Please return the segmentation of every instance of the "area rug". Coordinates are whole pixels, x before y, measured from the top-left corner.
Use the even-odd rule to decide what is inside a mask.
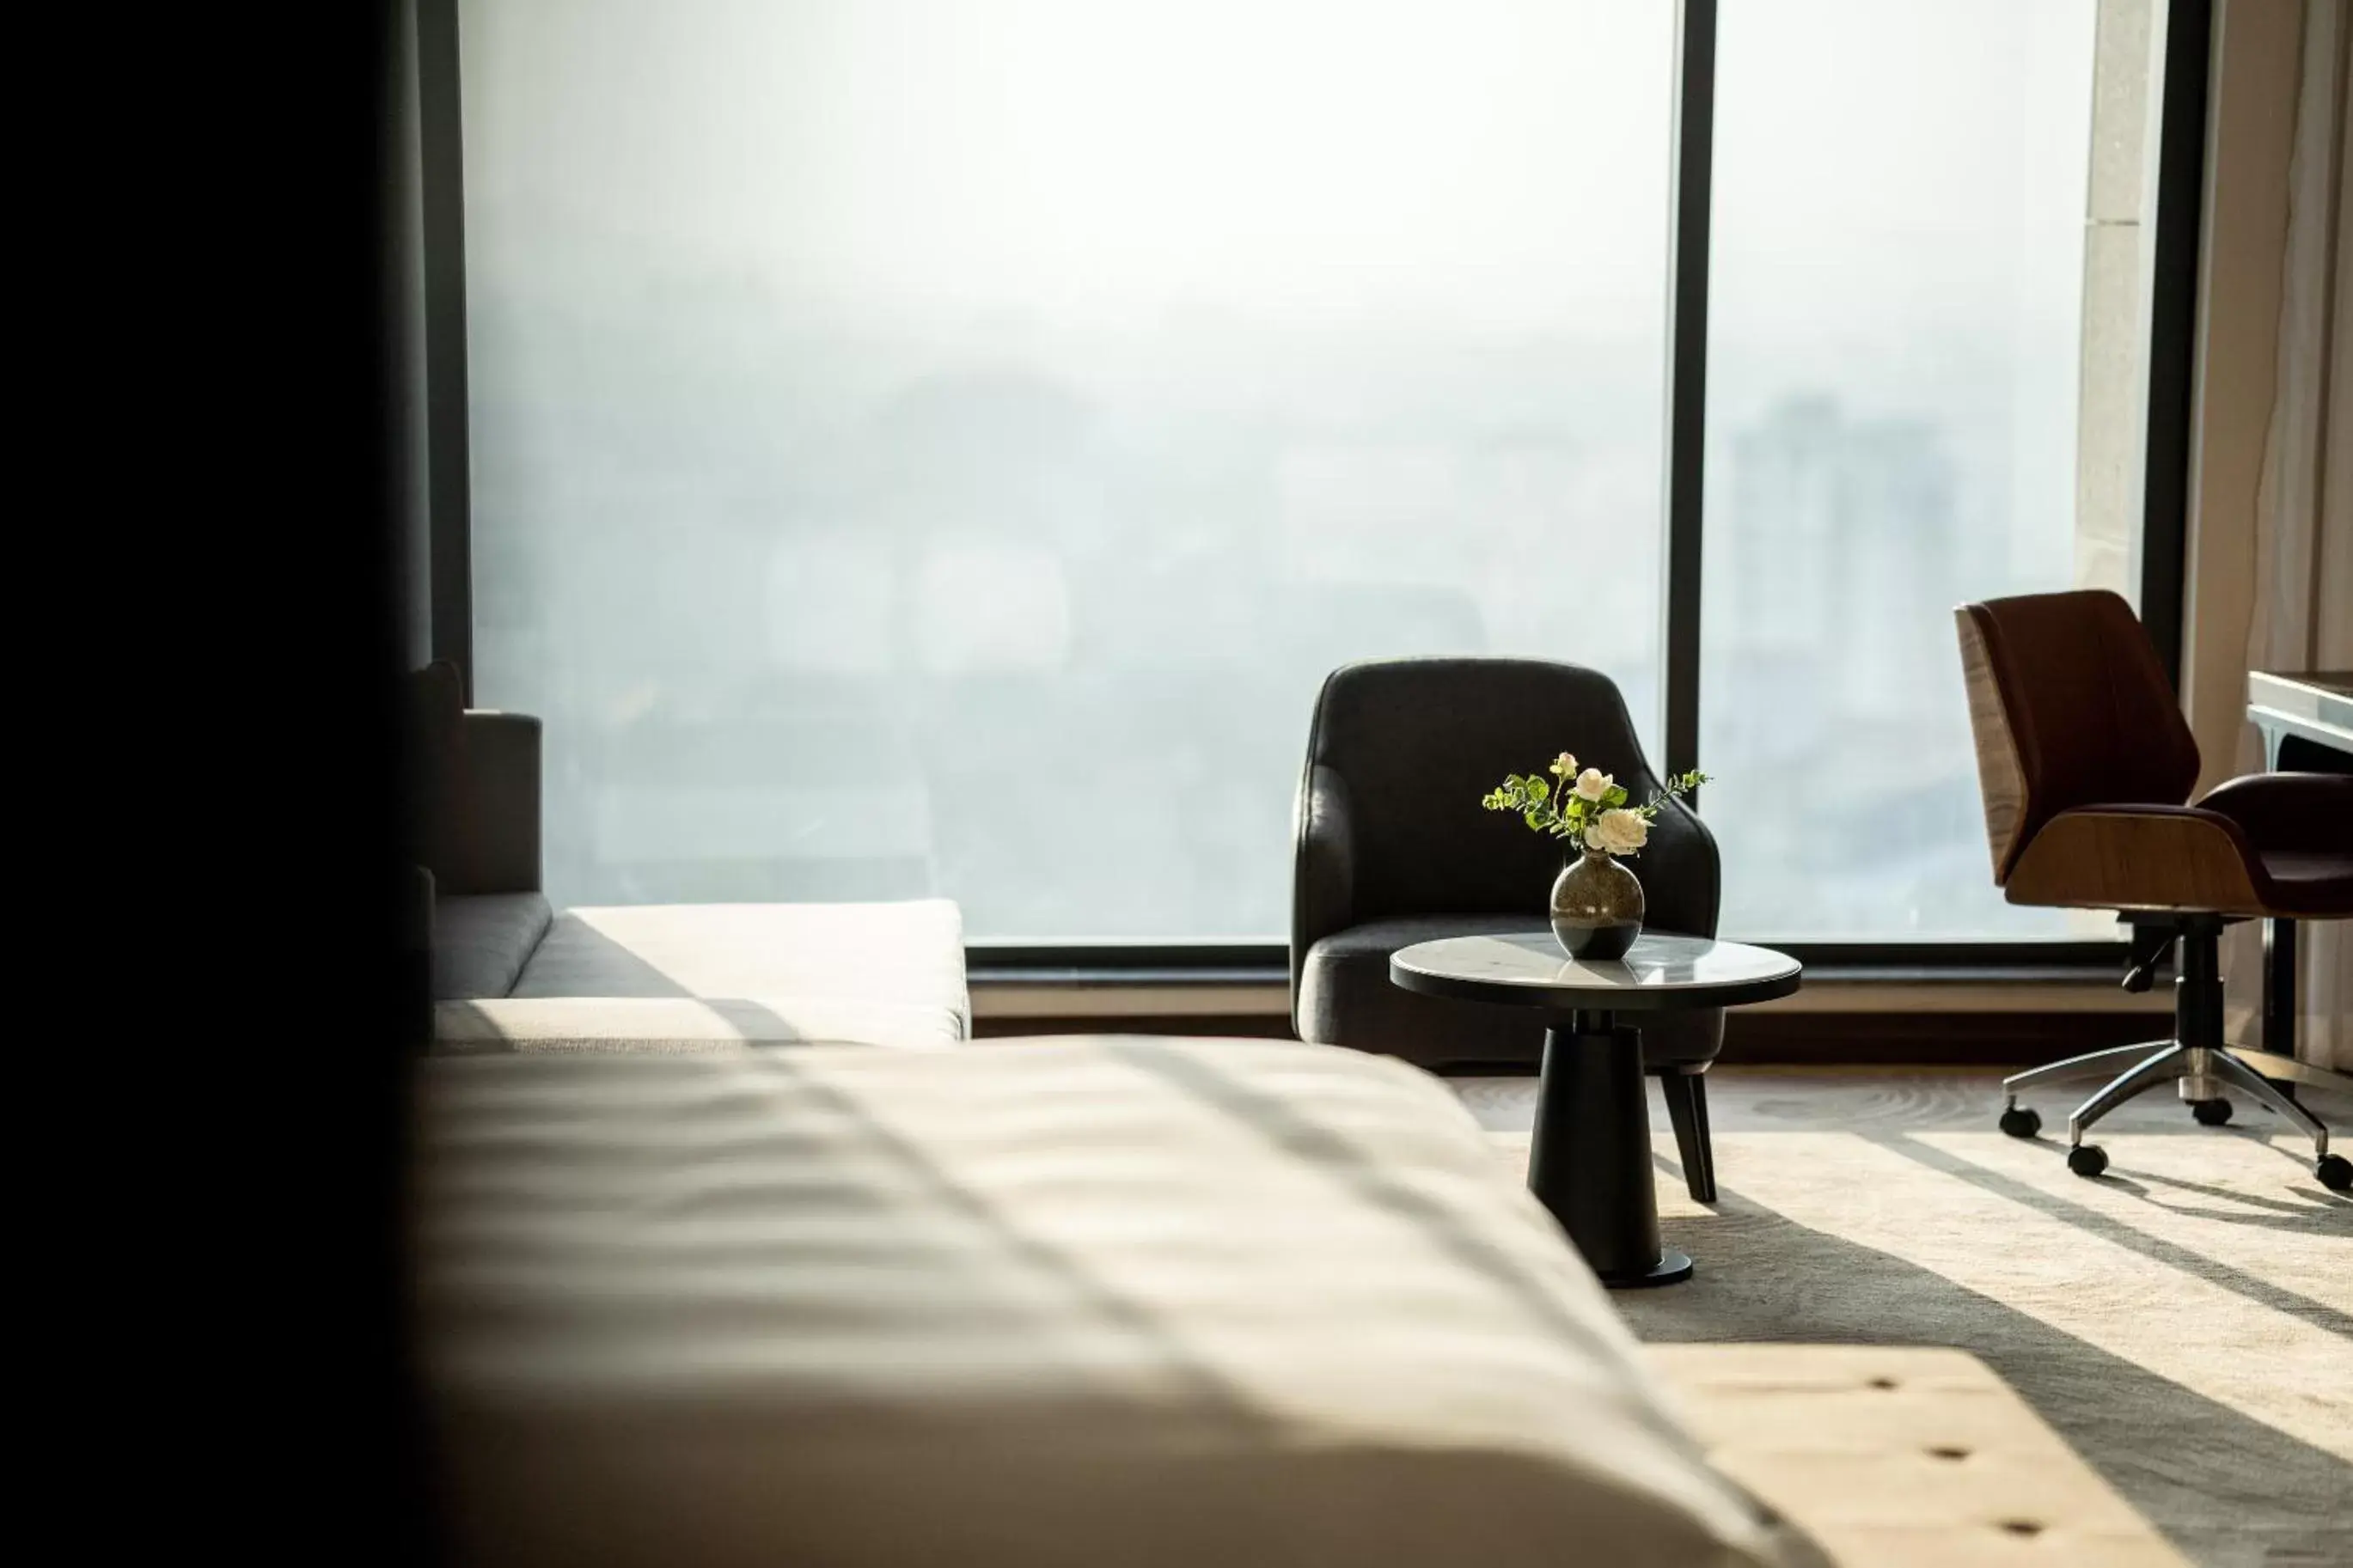
[[[2233,1126],[2202,1129],[2170,1098],[2149,1095],[2096,1130],[2113,1164],[2096,1183],[2069,1173],[2059,1140],[2012,1141],[1991,1126],[2000,1100],[1993,1074],[1947,1071],[1720,1068],[1709,1075],[1721,1200],[1710,1208],[1688,1198],[1662,1114],[1653,1131],[1663,1230],[1697,1262],[1689,1283],[1615,1298],[1639,1336],[1655,1342],[1750,1340],[1960,1346],[1987,1361],[2191,1560],[2221,1568],[2353,1563],[2353,1201],[2329,1194],[2313,1178],[2308,1143],[2243,1104]],[[1535,1085],[1527,1079],[1467,1079],[1454,1084],[1514,1170],[1524,1172]],[[2315,1096],[2310,1103],[2353,1143],[2353,1100]],[[2049,1130],[2064,1128],[2064,1092],[2034,1096]]]

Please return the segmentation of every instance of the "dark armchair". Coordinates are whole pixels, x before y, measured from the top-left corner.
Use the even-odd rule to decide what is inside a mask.
[[[1347,665],[1327,678],[1316,705],[1298,800],[1290,960],[1293,1024],[1301,1039],[1401,1057],[1419,1064],[1535,1064],[1541,1058],[1544,1024],[1530,1013],[1410,994],[1389,983],[1388,958],[1398,948],[1436,938],[1542,927],[1564,850],[1508,815],[1482,811],[1480,798],[1508,773],[1539,770],[1564,747],[1611,774],[1639,801],[1662,785],[1641,751],[1622,698],[1608,677],[1580,667],[1527,659],[1432,658]],[[1681,803],[1668,804],[1633,867],[1645,888],[1647,929],[1705,937],[1715,934],[1720,896],[1719,854],[1705,826]],[[1702,1077],[1722,1044],[1722,1013],[1716,1010],[1664,1015],[1642,1028],[1646,1070],[1662,1079],[1690,1190],[1704,1202],[1715,1195]]]

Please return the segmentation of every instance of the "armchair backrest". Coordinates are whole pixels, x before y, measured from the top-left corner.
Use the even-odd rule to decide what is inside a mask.
[[[1611,775],[1640,803],[1662,785],[1641,748],[1622,697],[1609,678],[1589,668],[1539,660],[1483,658],[1430,658],[1365,662],[1344,667],[1328,677],[1316,703],[1301,795],[1300,882],[1294,886],[1293,964],[1314,940],[1344,925],[1409,915],[1524,912],[1539,925],[1567,847],[1531,832],[1516,816],[1481,809],[1480,798],[1509,774],[1541,771],[1563,748]],[[1712,936],[1717,922],[1720,879],[1715,843],[1694,814],[1671,802],[1633,866],[1646,890],[1646,923],[1666,930]],[[1345,885],[1345,898],[1319,896],[1305,882],[1321,874],[1326,886]],[[1345,835],[1345,844],[1314,843],[1317,833]],[[1323,876],[1337,855],[1344,874]]]
[[[2104,589],[2005,597],[1961,606],[1955,611],[1995,881],[2004,885],[2030,841],[2050,819],[2063,811],[2101,805],[2180,805],[2189,797],[2200,769],[2198,748],[2150,639],[2126,600]]]

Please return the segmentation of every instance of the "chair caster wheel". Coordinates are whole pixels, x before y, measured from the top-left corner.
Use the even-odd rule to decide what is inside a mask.
[[[2031,1108],[2010,1106],[2002,1112],[1999,1124],[2002,1132],[2014,1138],[2028,1139],[2035,1137],[2041,1130],[2042,1121],[2038,1112]]]
[[[2221,1126],[2230,1121],[2232,1114],[2232,1103],[2227,1099],[2217,1099],[2192,1101],[2193,1116],[2200,1124],[2210,1126]]]
[[[2077,1175],[2088,1178],[2097,1177],[2104,1173],[2108,1164],[2108,1158],[2101,1148],[2094,1145],[2078,1145],[2070,1149],[2067,1157],[2068,1167]]]
[[[2353,1162],[2341,1155],[2330,1154],[2317,1160],[2316,1166],[2316,1173],[2323,1185],[2335,1192],[2344,1193],[2353,1189]]]

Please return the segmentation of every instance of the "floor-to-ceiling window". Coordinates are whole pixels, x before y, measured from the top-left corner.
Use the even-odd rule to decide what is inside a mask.
[[[1272,938],[1286,925],[1292,799],[1316,684],[1333,665],[1361,657],[1482,650],[1583,661],[1616,676],[1661,763],[1664,440],[1677,5],[1655,0],[462,0],[463,121],[477,694],[546,719],[546,875],[561,902],[955,896],[983,939]],[[1886,938],[2062,934],[2058,918],[2005,908],[1988,885],[1948,609],[1960,598],[2073,581],[2076,406],[2095,0],[1752,0],[1723,5],[1716,94],[1700,759],[1726,866],[1726,926],[1742,934]]]
[[[1972,598],[2068,586],[2075,580],[2078,397],[2096,11],[2092,0],[1748,0],[1722,6],[1717,79],[1700,752],[1718,782],[1704,803],[1725,856],[1725,927],[1738,932],[1841,939],[2064,934],[2066,915],[2007,907],[1990,879],[1951,608]]]
[[[1646,719],[1656,710],[1672,6],[1615,0],[471,0],[462,10],[479,693],[547,720],[547,878],[565,901],[955,895],[976,934],[1027,937],[1265,936],[1286,922],[1291,799],[1317,682],[1336,662],[1398,652],[1490,651],[1570,658],[1610,668]]]

